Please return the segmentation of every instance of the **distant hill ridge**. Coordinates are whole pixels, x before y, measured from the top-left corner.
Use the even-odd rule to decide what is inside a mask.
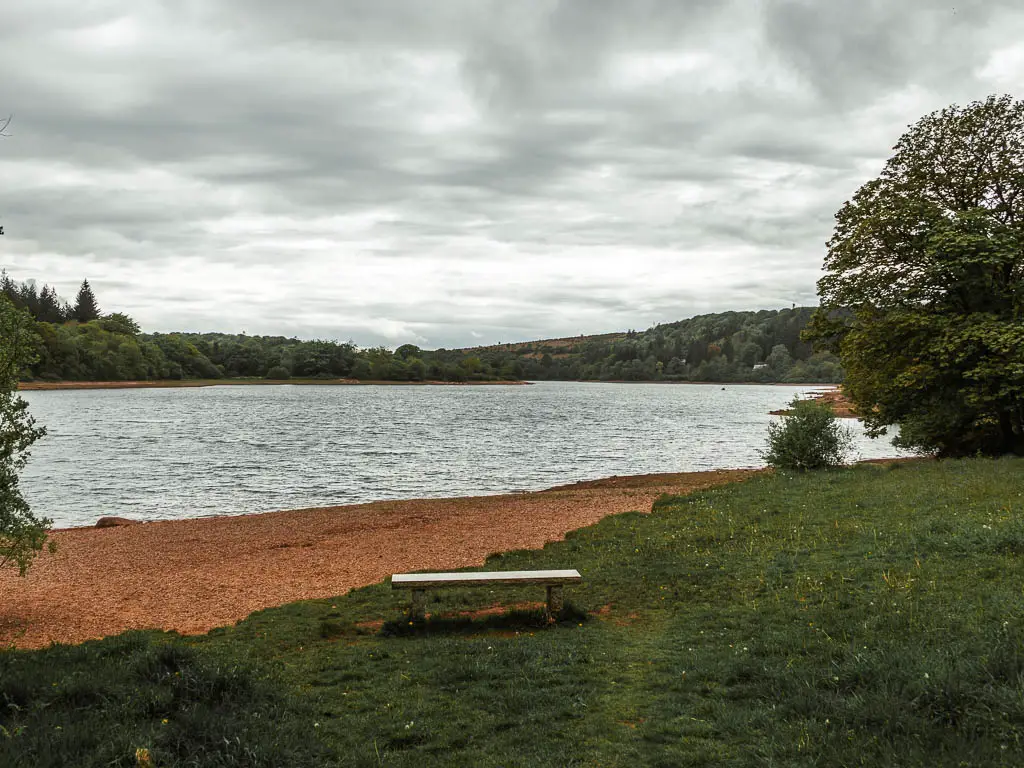
[[[501,343],[492,345],[460,348],[456,351],[472,354],[495,351],[506,352],[521,352],[530,353],[533,347],[543,347],[547,349],[568,349],[584,343],[597,342],[603,342],[610,343],[627,338],[628,332],[615,332],[602,334],[555,338],[507,343]]]
[[[800,382],[839,383],[845,376],[836,357],[826,352],[817,353],[799,337],[817,307],[796,307],[780,310],[736,311],[704,314],[669,323],[659,324],[645,330],[535,340],[465,348],[453,351],[476,357],[504,376],[532,379],[568,380]]]
[[[17,283],[0,270],[0,294],[34,319],[36,361],[22,371],[22,379],[48,382],[91,381],[102,382],[213,379],[356,379],[366,381],[409,381],[482,382],[525,380],[680,381],[840,383],[845,375],[835,356],[816,352],[799,338],[815,307],[706,314],[641,330],[515,342],[458,349],[425,350],[409,343],[392,350],[383,347],[361,348],[350,342],[217,333],[142,333],[136,321],[122,313],[101,314],[91,287],[84,280],[75,308],[64,305],[47,285],[39,292],[34,282]]]

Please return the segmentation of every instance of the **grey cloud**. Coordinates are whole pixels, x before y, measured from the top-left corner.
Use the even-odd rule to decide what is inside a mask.
[[[695,312],[811,303],[834,212],[882,163],[901,130],[925,111],[998,89],[983,67],[995,51],[1015,45],[1024,33],[1024,13],[1012,2],[933,3],[669,0],[595,0],[327,2],[284,3],[252,0],[74,3],[67,0],[9,0],[0,11],[0,112],[16,112],[11,138],[0,141],[0,221],[6,229],[0,260],[16,277],[51,282],[66,296],[88,275],[104,307],[128,310],[149,330],[222,330],[445,346],[673,322]]]
[[[890,94],[911,86],[940,87],[973,79],[974,70],[985,61],[989,53],[986,43],[993,25],[1009,13],[1019,17],[1021,7],[1013,0],[969,0],[965,2],[941,3],[925,0],[894,3],[883,0],[866,0],[855,2],[821,3],[808,0],[784,0],[767,4],[765,17],[767,38],[781,56],[792,63],[823,99],[848,105]]]

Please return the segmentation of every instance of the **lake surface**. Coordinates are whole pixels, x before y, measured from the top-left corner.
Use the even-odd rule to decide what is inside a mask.
[[[759,466],[771,411],[814,387],[735,385],[615,384],[546,382],[527,386],[221,386],[201,388],[24,392],[32,413],[50,432],[35,448],[21,485],[33,509],[62,527],[92,524],[101,515],[122,515],[140,519],[166,519],[290,509],[388,499],[493,494],[543,488],[606,476]],[[866,439],[857,421],[846,420],[854,429],[858,453],[863,459],[898,455],[887,439]]]

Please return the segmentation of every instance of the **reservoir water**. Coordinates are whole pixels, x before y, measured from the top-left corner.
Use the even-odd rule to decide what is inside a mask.
[[[805,386],[626,384],[546,382],[525,386],[225,386],[167,389],[35,391],[23,393],[35,418],[50,431],[36,446],[21,484],[35,512],[52,518],[57,527],[91,525],[101,515],[121,515],[146,520],[246,513],[403,498],[478,495],[538,489],[606,476],[760,466],[771,411],[785,406],[794,395],[815,389]],[[859,458],[898,456],[888,439],[869,440],[855,420],[843,421],[853,429]]]

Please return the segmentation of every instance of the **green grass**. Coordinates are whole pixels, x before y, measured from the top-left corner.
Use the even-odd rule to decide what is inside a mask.
[[[434,591],[427,610],[450,617],[411,626],[399,617],[407,597],[380,584],[330,600],[308,601],[256,613],[245,621],[197,639],[134,633],[77,647],[0,653],[0,766],[135,765],[135,748],[150,748],[154,765],[535,766],[993,766],[1024,765],[1024,460],[1003,459],[866,466],[801,476],[768,476],[687,497],[660,499],[653,513],[613,516],[541,551],[495,555],[486,566],[497,569],[577,567],[586,581],[566,591],[571,604],[558,624],[546,627],[539,612],[519,611],[477,619],[451,617],[456,611],[542,599],[541,588]]]

